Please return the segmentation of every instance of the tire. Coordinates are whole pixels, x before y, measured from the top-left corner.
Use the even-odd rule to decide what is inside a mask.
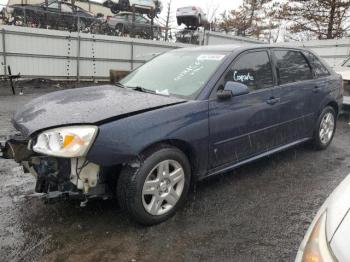
[[[129,0],[119,0],[119,6],[122,11],[128,11],[130,7]]]
[[[118,14],[120,12],[120,8],[119,4],[113,4],[110,8],[111,12],[114,14]]]
[[[184,203],[190,186],[191,172],[189,161],[183,152],[176,148],[168,146],[160,146],[141,158],[144,160],[139,168],[133,168],[128,165],[123,168],[118,179],[117,188],[117,195],[120,206],[128,211],[132,218],[141,224],[149,226],[161,223],[173,216],[176,212]],[[166,170],[167,165],[169,172],[162,172],[158,170]],[[161,173],[165,174],[164,177]]]
[[[314,132],[313,145],[315,149],[319,150],[323,150],[327,148],[329,146],[333,139],[336,129],[336,121],[337,115],[333,107],[329,106],[326,106],[322,111],[318,119],[316,127]]]
[[[177,19],[177,24],[179,27],[182,23],[182,20],[178,18]]]
[[[147,15],[148,18],[150,19],[154,19],[156,17],[156,13],[155,10],[153,10],[149,11],[149,13]]]
[[[200,27],[202,22],[201,16],[199,13],[197,23],[197,27]]]

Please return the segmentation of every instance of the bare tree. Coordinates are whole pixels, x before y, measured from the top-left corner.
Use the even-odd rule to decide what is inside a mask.
[[[220,27],[227,32],[232,32],[239,36],[250,36],[254,37],[258,39],[263,39],[267,41],[272,42],[277,41],[278,37],[275,36],[276,32],[279,33],[278,29],[279,25],[279,21],[276,17],[276,5],[279,4],[272,0],[244,0],[242,5],[236,10],[232,10],[223,14],[222,15],[222,22],[220,23]]]
[[[171,4],[172,0],[170,0],[168,3],[168,8],[167,13],[166,24],[165,37],[165,41],[169,40],[168,39],[169,26],[170,18],[171,8]]]
[[[301,35],[299,38],[302,38],[305,33],[308,37],[320,39],[332,39],[346,36],[347,32],[350,28],[349,22],[350,0],[292,0],[283,5],[279,15],[279,18],[283,20],[289,21],[288,32]]]
[[[216,21],[217,12],[218,12],[220,6],[220,2],[214,0],[210,0],[212,1],[208,2],[206,8],[204,12],[205,12],[210,25],[210,29],[213,29],[211,28],[215,27]]]

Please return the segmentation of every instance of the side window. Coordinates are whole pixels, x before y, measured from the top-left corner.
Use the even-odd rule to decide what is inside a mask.
[[[248,86],[252,90],[256,90],[271,87],[273,86],[273,80],[272,69],[269,57],[267,51],[257,51],[255,52],[250,52],[241,56],[235,61],[233,66],[230,70],[225,77],[225,82],[229,81],[240,82]]]
[[[54,2],[50,4],[49,3],[48,8],[56,9],[59,9],[59,5],[58,2]]]
[[[305,54],[311,65],[313,69],[314,73],[316,77],[321,77],[326,76],[330,74],[326,67],[322,64],[322,63],[316,56],[309,52],[305,52]]]
[[[137,21],[135,22],[141,23],[145,23],[148,21],[142,16],[136,16],[135,20]]]
[[[73,12],[71,7],[65,4],[61,4],[61,11],[63,12],[72,13]]]
[[[290,83],[300,81],[311,79],[313,78],[311,69],[308,63],[303,55],[300,51],[286,50],[273,50],[276,58],[277,69],[277,73],[279,78],[279,83],[282,84]]]

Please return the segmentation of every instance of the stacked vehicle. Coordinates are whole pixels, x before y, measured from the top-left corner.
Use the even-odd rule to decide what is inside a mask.
[[[194,6],[188,6],[177,9],[176,15],[177,19],[177,23],[180,27],[181,24],[185,24],[187,28],[197,29],[198,27],[205,26],[209,23],[206,15],[200,7]]]
[[[135,11],[138,13],[143,14],[147,14],[149,18],[154,19],[158,13],[159,14],[161,12],[163,7],[161,1],[157,0],[107,0],[103,2],[103,6],[109,7],[112,13],[117,14],[122,11],[130,12],[131,11]]]
[[[177,9],[176,15],[178,27],[184,24],[186,28],[177,32],[176,36],[177,42],[193,44],[198,45],[200,44],[198,30],[196,30],[200,27],[206,28],[209,24],[209,22],[206,15],[200,7],[194,6],[188,6],[182,7]]]
[[[47,3],[21,5],[23,4],[12,5],[4,8],[2,12],[3,20],[7,24],[40,28],[59,29],[73,31],[83,31],[89,28],[96,18],[93,14],[77,6],[70,3],[57,0],[52,0]]]

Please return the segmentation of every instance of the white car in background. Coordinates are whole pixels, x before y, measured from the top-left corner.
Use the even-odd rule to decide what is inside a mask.
[[[133,7],[134,5],[137,13],[142,13],[146,14],[151,18],[153,18],[162,11],[163,6],[161,1],[159,0],[105,0],[104,2],[103,0],[103,5],[109,8],[110,8],[111,12],[115,14],[119,13],[121,11],[132,11]]]
[[[178,8],[176,14],[177,19],[177,23],[180,27],[181,24],[185,24],[187,27],[196,29],[196,28],[201,26],[205,26],[208,24],[208,20],[205,13],[203,11],[200,7],[194,6],[188,6],[186,7]]]
[[[346,179],[337,187],[321,207],[306,234],[299,248],[295,262],[319,261],[330,262],[337,261],[341,262],[350,261],[350,175],[348,175]]]
[[[345,60],[345,61],[341,66],[337,67],[334,68],[335,71],[342,76],[344,84],[344,104],[349,105],[350,105],[350,57]]]

